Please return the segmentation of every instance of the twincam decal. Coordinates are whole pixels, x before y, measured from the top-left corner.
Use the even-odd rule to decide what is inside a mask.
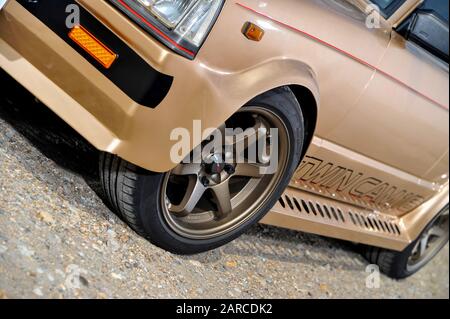
[[[365,175],[364,173],[358,172],[352,170],[314,157],[306,156],[295,173],[294,180],[297,183],[302,182],[317,188],[321,190],[325,190],[335,197],[344,197],[348,200],[346,195],[350,195],[350,200],[358,199],[366,203],[381,209],[395,209],[403,212],[407,212],[423,203],[425,198],[422,196],[388,183],[380,179]]]

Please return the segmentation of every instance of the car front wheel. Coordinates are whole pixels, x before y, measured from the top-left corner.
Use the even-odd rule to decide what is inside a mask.
[[[299,103],[289,88],[283,87],[263,94],[251,101],[227,121],[223,127],[245,131],[266,132],[267,144],[262,144],[272,152],[276,147],[277,153],[277,169],[272,171],[259,156],[256,161],[238,161],[236,156],[227,158],[230,149],[216,150],[201,157],[200,161],[179,165],[168,173],[157,173],[149,172],[111,154],[102,154],[100,162],[100,174],[105,193],[111,205],[135,231],[163,249],[180,254],[193,254],[216,248],[236,238],[252,225],[256,223],[271,209],[287,186],[300,160],[304,138],[304,121]],[[249,156],[250,139],[247,135],[244,149],[239,151],[233,148],[233,154],[242,153],[244,158]],[[277,140],[273,139],[272,132],[276,132]],[[237,145],[237,137],[230,146]]]

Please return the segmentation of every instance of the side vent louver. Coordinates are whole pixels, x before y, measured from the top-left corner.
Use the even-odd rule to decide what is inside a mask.
[[[279,204],[285,209],[289,209],[298,214],[306,214],[311,218],[324,220],[342,224],[349,223],[355,227],[363,229],[367,231],[376,232],[397,236],[402,235],[400,228],[395,222],[379,218],[374,214],[368,213],[363,210],[360,211],[356,208],[351,210],[347,209],[341,209],[338,204],[332,206],[319,202],[295,197],[284,193],[283,195],[279,200]]]

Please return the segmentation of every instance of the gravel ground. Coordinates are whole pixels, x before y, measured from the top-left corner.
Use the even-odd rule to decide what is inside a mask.
[[[60,120],[10,79],[1,74],[2,88],[0,105],[0,298],[252,298],[449,298],[449,259],[448,246],[423,270],[408,280],[395,281],[381,275],[381,286],[377,289],[366,288],[367,262],[357,253],[357,247],[345,242],[266,226],[257,225],[239,239],[219,249],[199,255],[186,257],[173,255],[158,248],[138,236],[107,208],[101,199],[97,175],[97,152]]]

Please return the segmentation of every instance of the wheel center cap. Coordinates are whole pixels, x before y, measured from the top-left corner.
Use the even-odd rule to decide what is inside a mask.
[[[225,167],[225,164],[220,154],[211,154],[207,159],[205,167],[207,173],[210,174],[221,174]]]

